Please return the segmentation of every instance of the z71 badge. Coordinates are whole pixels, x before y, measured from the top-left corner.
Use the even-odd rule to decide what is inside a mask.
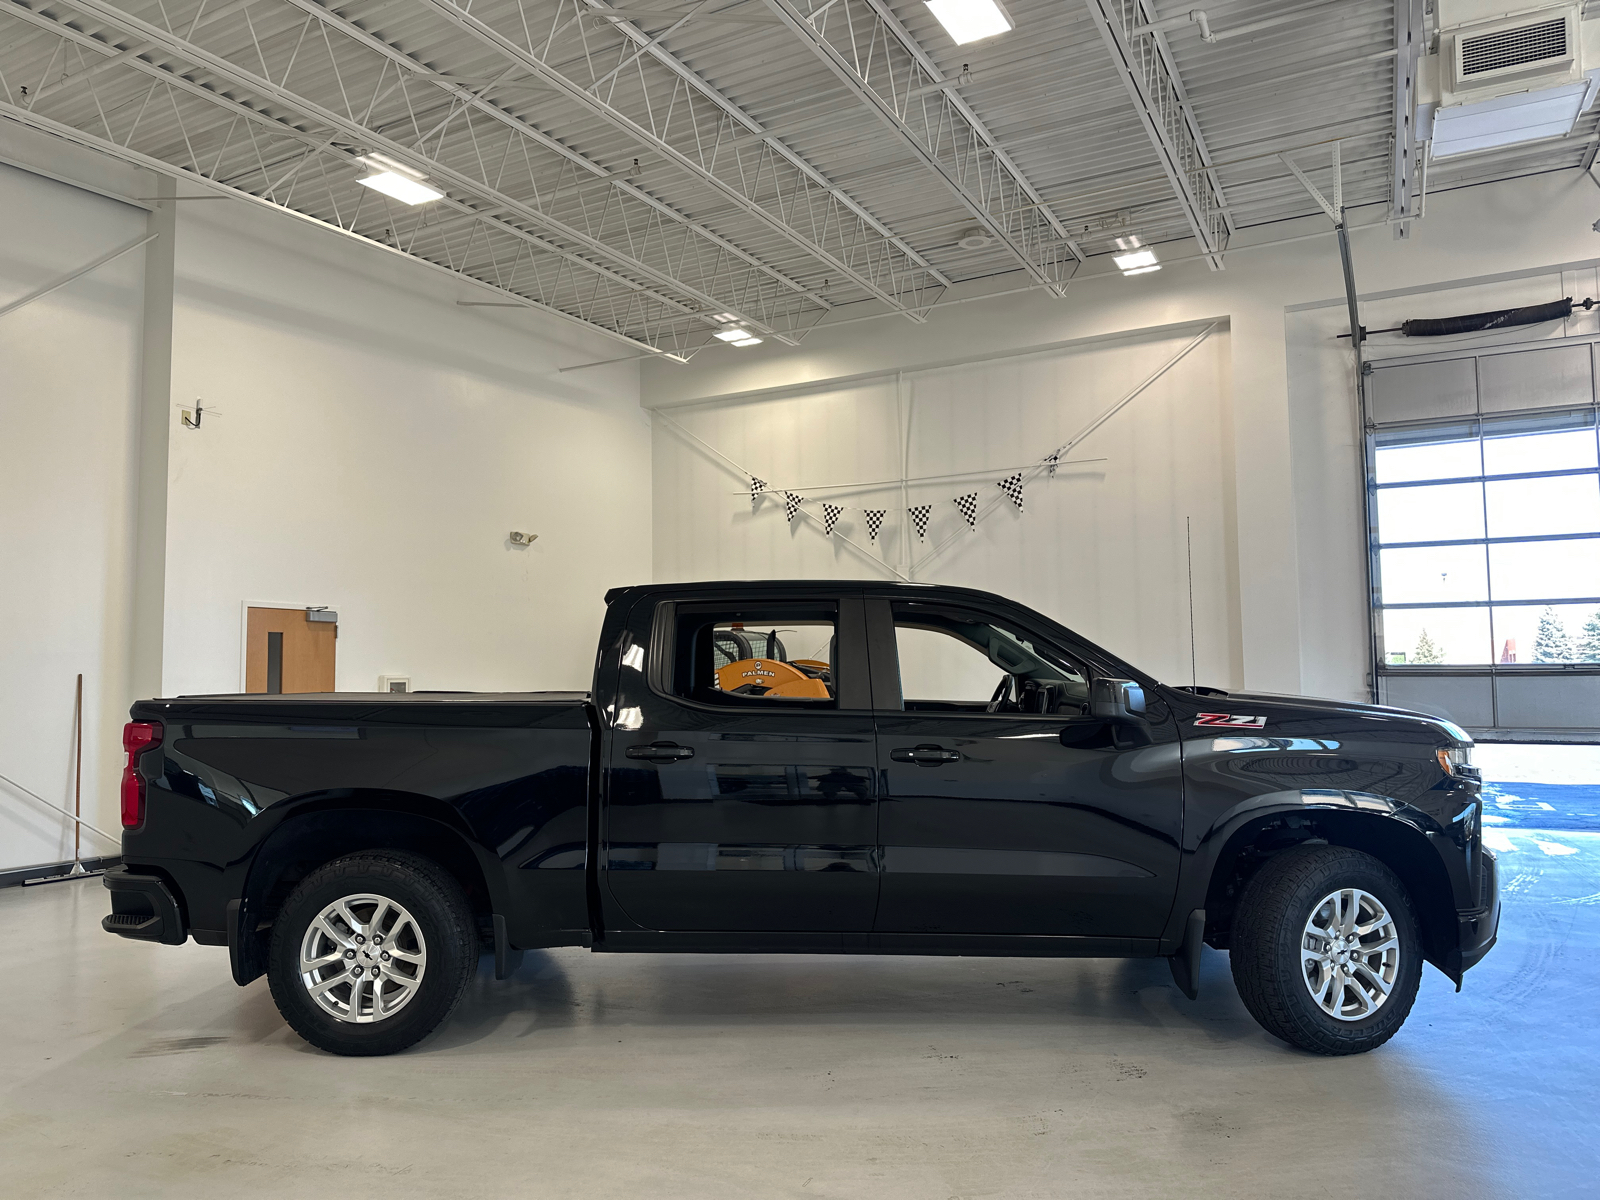
[[[1263,728],[1267,720],[1266,716],[1212,713],[1200,713],[1193,722],[1197,726],[1223,726],[1235,728]]]

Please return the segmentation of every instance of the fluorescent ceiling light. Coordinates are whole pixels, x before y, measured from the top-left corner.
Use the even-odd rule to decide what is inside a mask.
[[[736,314],[729,312],[725,312],[711,315],[711,319],[720,323],[730,323],[735,322],[739,319]]]
[[[406,175],[391,171],[385,171],[361,178],[357,181],[408,205],[417,205],[442,198],[442,192]]]
[[[998,0],[928,0],[927,6],[957,45],[963,45],[1010,31],[1014,28],[1014,23]]]
[[[1113,256],[1114,265],[1126,276],[1152,272],[1160,269],[1155,252],[1149,249],[1140,249],[1129,253]]]
[[[715,337],[726,342],[738,343],[743,339],[749,339],[752,335],[742,327],[734,326],[719,330],[715,333]]]
[[[361,178],[358,182],[410,205],[415,205],[443,198],[443,193],[425,183],[426,175],[380,153],[369,153],[358,157],[358,161],[375,171],[373,175]]]
[[[755,336],[749,336],[740,340],[732,341],[731,344],[737,347],[744,347],[759,344],[765,339]]]

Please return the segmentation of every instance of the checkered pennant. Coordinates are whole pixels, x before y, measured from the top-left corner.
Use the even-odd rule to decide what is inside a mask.
[[[870,540],[875,543],[881,529],[887,510],[876,510],[868,509],[864,511]]]
[[[1052,453],[1044,459],[1044,464],[1047,468],[1049,476],[1053,478],[1060,463],[1060,451]]]
[[[756,511],[761,496],[769,486],[767,482],[755,476],[750,476],[750,491],[752,514]]]
[[[825,534],[831,535],[844,510],[843,506],[823,502],[823,521]]]
[[[1023,473],[1018,472],[997,482],[996,486],[1000,488],[1012,502],[1019,513],[1024,510]]]
[[[907,509],[917,533],[919,540],[925,540],[927,528],[931,512],[931,504],[921,504]]]
[[[787,521],[792,525],[800,511],[805,497],[796,493],[785,491],[783,495]]]
[[[970,527],[975,527],[977,511],[978,493],[974,492],[952,499],[954,503]]]

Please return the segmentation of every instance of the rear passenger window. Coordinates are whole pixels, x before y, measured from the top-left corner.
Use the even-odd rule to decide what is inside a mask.
[[[804,605],[737,608],[680,608],[677,615],[672,692],[685,699],[734,707],[812,706],[829,708],[836,704],[837,605],[808,603]]]

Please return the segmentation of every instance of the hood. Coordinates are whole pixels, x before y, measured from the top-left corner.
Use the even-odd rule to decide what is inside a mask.
[[[1262,692],[1222,692],[1229,704],[1246,702],[1318,712],[1359,714],[1383,718],[1410,720],[1432,725],[1460,745],[1469,746],[1473,744],[1472,736],[1448,718],[1419,711],[1367,703]],[[1206,696],[1197,696],[1196,699],[1204,701]]]

